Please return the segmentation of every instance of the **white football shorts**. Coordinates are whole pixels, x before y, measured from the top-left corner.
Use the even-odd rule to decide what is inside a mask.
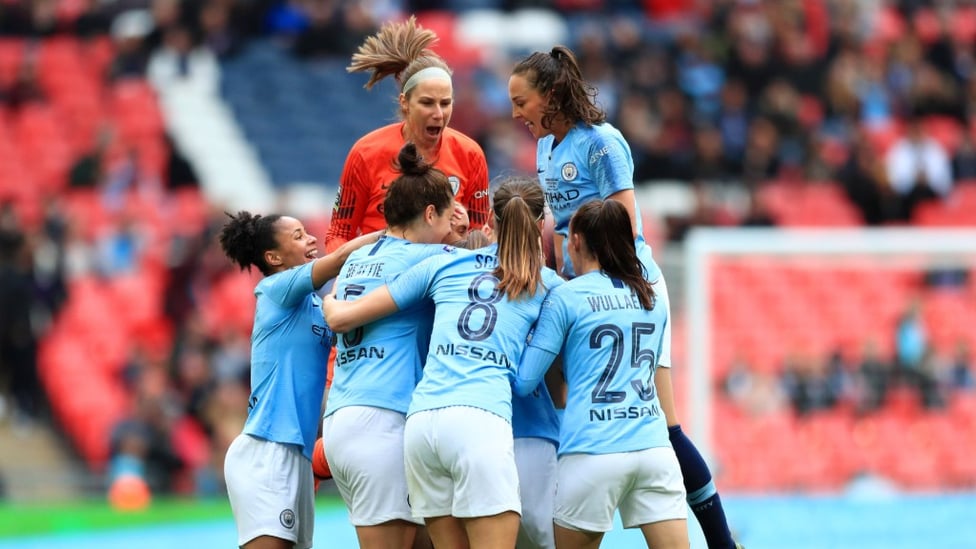
[[[337,487],[349,511],[351,523],[355,526],[372,526],[395,520],[404,520],[422,525],[423,521],[413,517],[408,501],[403,446],[405,415],[395,411],[370,406],[347,406],[339,409],[324,419],[322,435],[326,456]]]
[[[687,519],[686,494],[678,461],[672,448],[668,446],[636,451],[598,455],[586,454],[569,454],[559,457],[556,498],[555,523],[564,528],[590,532],[606,532],[612,530],[614,513],[618,508],[624,528],[635,528],[643,525],[666,520]]]
[[[478,408],[463,406],[453,406],[414,413],[407,418],[404,437],[407,484],[414,516],[425,517],[453,516],[463,518],[492,516],[508,511],[521,512],[518,478],[514,455],[514,446],[511,424],[502,417]]]
[[[310,461],[302,453],[297,446],[269,441],[240,433],[230,445],[226,454],[224,465],[225,480],[232,510],[238,530],[238,547],[260,536],[269,536],[292,541],[297,549],[306,549],[312,547],[314,522],[314,480]]]
[[[518,471],[522,510],[521,522],[516,545],[517,549],[554,549],[555,545],[554,539],[553,520],[557,465],[556,454],[556,445],[550,440],[532,437],[514,439],[514,448],[516,464]]]

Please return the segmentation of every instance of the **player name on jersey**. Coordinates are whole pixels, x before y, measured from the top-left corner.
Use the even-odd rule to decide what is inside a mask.
[[[487,254],[480,254],[480,253],[476,255],[476,261],[475,268],[480,269],[493,269],[497,267],[498,263],[497,257],[493,255]]]
[[[642,307],[639,298],[634,293],[627,296],[619,295],[608,295],[587,297],[587,300],[593,312],[632,309],[641,309]]]
[[[384,263],[385,262],[375,262],[371,263],[367,263],[349,264],[343,278],[348,279],[355,277],[382,278]]]

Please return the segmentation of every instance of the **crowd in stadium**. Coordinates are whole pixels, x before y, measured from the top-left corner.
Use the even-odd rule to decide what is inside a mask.
[[[170,51],[180,63],[201,46],[224,60],[258,40],[271,39],[309,62],[324,55],[344,59],[388,17],[428,9],[484,8],[506,10],[552,6],[562,12],[587,79],[599,86],[599,100],[630,143],[636,163],[635,181],[652,187],[656,180],[681,181],[697,190],[694,214],[671,222],[673,241],[694,225],[776,225],[779,221],[757,199],[771,180],[840,186],[866,225],[912,223],[922,203],[949,200],[959,188],[976,182],[976,148],[973,137],[976,103],[976,8],[969,2],[809,0],[486,1],[423,2],[316,0],[289,2],[179,1],[119,2],[102,3],[38,1],[5,3],[0,9],[1,39],[47,42],[68,35],[83,41],[109,38],[100,68],[104,86],[149,76],[157,54]],[[219,460],[244,421],[248,388],[249,318],[229,320],[204,310],[215,292],[242,288],[213,238],[225,218],[219,208],[205,213],[203,222],[162,242],[140,213],[119,205],[129,196],[156,197],[168,205],[180,191],[196,192],[193,169],[175,154],[147,169],[145,156],[117,153],[112,131],[76,149],[59,173],[64,181],[46,187],[34,210],[19,210],[15,192],[5,187],[0,215],[0,311],[0,358],[9,396],[5,412],[23,425],[50,418],[46,394],[37,372],[38,352],[78,277],[113,279],[143,268],[147,261],[160,268],[166,327],[135,339],[117,373],[135,407],[111,432],[112,466],[127,467],[127,457],[137,457],[156,491],[219,493]],[[847,404],[865,414],[879,407],[897,386],[917,390],[926,406],[941,408],[955,391],[976,391],[972,358],[963,342],[950,357],[934,357],[917,318],[908,310],[898,330],[895,356],[866,352],[853,363],[840,353],[792,358],[772,380],[745,364],[730,365],[724,384],[730,399],[751,410],[791,409],[800,414]],[[487,155],[491,174],[533,170],[534,146],[513,122],[506,84],[512,59],[488,56],[457,74],[458,97],[452,127],[477,138]],[[40,75],[28,45],[13,73],[4,73],[0,94],[5,122],[33,104],[54,103],[58,95]],[[86,236],[60,195],[65,189],[86,189],[114,216],[110,231]],[[751,197],[751,207],[730,206],[721,199],[731,189]],[[184,428],[189,417],[198,427]]]

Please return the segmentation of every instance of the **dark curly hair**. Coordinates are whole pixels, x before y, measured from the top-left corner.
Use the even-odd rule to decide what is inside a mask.
[[[264,276],[272,274],[272,270],[264,258],[264,252],[275,248],[279,245],[276,239],[274,226],[282,216],[278,214],[260,215],[241,210],[236,216],[225,212],[230,219],[222,228],[218,236],[220,244],[226,256],[239,266],[241,270],[250,270],[252,265],[257,267]]]

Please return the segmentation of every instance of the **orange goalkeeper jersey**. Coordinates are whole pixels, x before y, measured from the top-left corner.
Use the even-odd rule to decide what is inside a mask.
[[[343,243],[359,235],[386,228],[382,207],[388,185],[400,175],[394,168],[395,161],[405,141],[402,135],[403,122],[388,125],[368,133],[354,144],[347,157],[340,180],[325,243],[326,252],[330,253]],[[479,228],[486,223],[489,208],[487,163],[482,149],[474,140],[451,128],[445,128],[441,140],[439,155],[434,166],[446,175],[454,190],[456,200],[468,209],[471,229]]]

